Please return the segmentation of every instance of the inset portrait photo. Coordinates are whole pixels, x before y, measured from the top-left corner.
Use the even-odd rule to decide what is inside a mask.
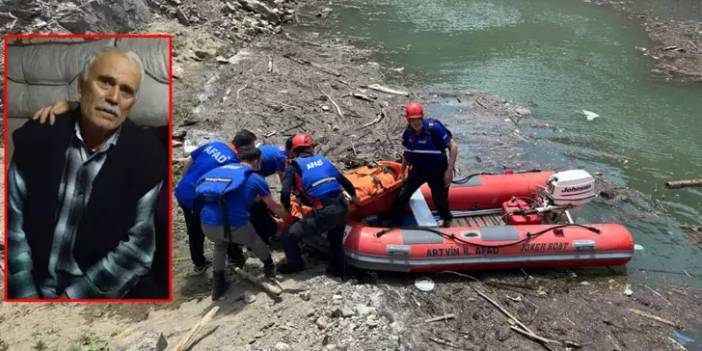
[[[164,35],[6,35],[5,40],[4,100],[5,230],[5,301],[166,302],[171,300],[170,247],[170,217],[171,63],[171,37]]]

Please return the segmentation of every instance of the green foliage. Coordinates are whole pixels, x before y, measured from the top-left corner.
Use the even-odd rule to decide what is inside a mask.
[[[33,350],[39,351],[43,351],[47,350],[47,346],[46,345],[42,340],[38,340],[32,347]]]
[[[92,334],[85,334],[81,336],[69,350],[70,351],[109,351],[110,349],[109,343],[101,338]]]

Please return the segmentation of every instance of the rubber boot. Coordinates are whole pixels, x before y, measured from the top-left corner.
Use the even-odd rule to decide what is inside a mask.
[[[229,284],[226,280],[224,271],[214,271],[213,274],[212,301],[216,301],[222,298],[229,286]]]
[[[264,273],[267,278],[271,279],[275,279],[276,277],[276,266],[271,256],[267,260],[263,261],[264,265]]]

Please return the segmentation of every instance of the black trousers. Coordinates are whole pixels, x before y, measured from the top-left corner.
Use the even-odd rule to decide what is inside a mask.
[[[344,232],[348,217],[348,204],[341,194],[339,196],[327,201],[323,201],[323,207],[313,210],[313,212],[291,225],[283,237],[283,243],[284,249],[288,263],[294,267],[301,267],[303,262],[299,246],[299,242],[304,236],[318,235],[327,231],[327,240],[330,246],[331,254],[332,255],[331,268],[343,274],[345,270],[345,255],[343,245],[343,240]]]
[[[270,245],[270,240],[275,234],[277,230],[277,224],[267,207],[265,203],[261,201],[256,201],[252,206],[250,210],[250,220],[256,231],[263,241]]]
[[[207,260],[204,256],[204,244],[205,236],[202,231],[199,211],[185,208],[181,206],[184,216],[187,232],[191,259],[194,265],[199,266],[204,265]],[[239,246],[232,244],[230,244],[228,248],[228,257],[240,257],[243,255]]]
[[[389,213],[390,218],[396,218],[400,216],[407,205],[413,193],[425,182],[429,185],[431,192],[433,201],[441,219],[446,220],[450,220],[452,216],[449,209],[448,198],[448,189],[445,185],[444,178],[444,174],[448,167],[447,162],[442,162],[437,168],[431,169],[416,167],[412,167],[407,178],[398,193]]]

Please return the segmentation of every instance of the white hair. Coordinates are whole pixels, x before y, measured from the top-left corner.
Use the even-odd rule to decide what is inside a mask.
[[[145,73],[142,61],[136,53],[132,51],[127,51],[116,48],[110,47],[105,47],[107,48],[102,48],[92,53],[89,57],[83,69],[82,74],[82,80],[87,81],[89,77],[91,67],[98,58],[104,54],[108,52],[113,51],[119,52],[125,55],[128,59],[137,64],[139,68],[140,76],[140,88],[143,82]]]

